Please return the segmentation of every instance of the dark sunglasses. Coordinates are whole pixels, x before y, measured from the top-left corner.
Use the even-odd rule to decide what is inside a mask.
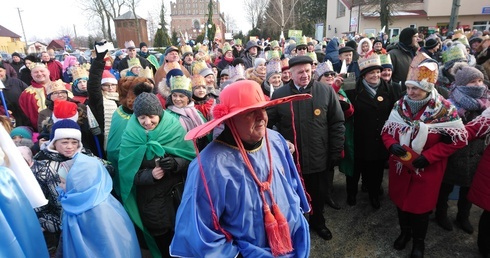
[[[305,47],[298,47],[297,50],[299,51],[308,49]]]
[[[334,72],[326,72],[322,75],[326,77],[330,76],[335,77],[336,73]]]

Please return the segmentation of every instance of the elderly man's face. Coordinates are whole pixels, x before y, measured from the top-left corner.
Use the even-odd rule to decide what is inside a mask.
[[[0,79],[1,81],[5,81],[6,77],[6,70],[2,68],[0,68]]]
[[[48,53],[42,53],[41,58],[42,61],[46,62],[50,61],[50,57]]]
[[[50,77],[49,79],[50,74],[48,69],[44,67],[36,67],[31,70],[31,76],[32,76],[34,81],[38,83],[42,84],[46,83],[50,81]]]
[[[350,65],[351,61],[352,63],[353,53],[351,52],[344,52],[339,55],[339,59],[342,61],[345,60],[347,65]]]
[[[310,82],[312,69],[311,64],[306,63],[308,64],[299,64],[291,68],[290,68],[292,80],[293,80],[294,84],[300,87],[304,87],[308,85]]]
[[[268,117],[265,108],[251,111],[243,114],[237,115],[231,118],[231,123],[234,123],[238,133],[239,138],[248,144],[254,144],[261,140],[265,136],[266,128],[268,121]]]
[[[177,51],[172,51],[166,55],[165,59],[169,62],[175,62],[179,61],[179,55]]]

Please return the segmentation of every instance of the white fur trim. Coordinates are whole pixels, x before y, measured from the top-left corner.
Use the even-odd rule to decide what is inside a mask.
[[[102,78],[101,83],[101,84],[108,83],[114,84],[118,84],[118,81],[114,78],[108,77],[106,78]]]
[[[66,118],[61,118],[61,119],[56,117],[54,114],[54,111],[52,115],[53,124],[57,122],[58,121],[65,119],[69,119],[75,122],[78,122],[78,111],[74,116]]]
[[[50,140],[50,142],[47,149],[54,150],[54,142],[57,140],[68,138],[73,139],[75,139],[79,141],[81,146],[81,134],[80,130],[72,128],[59,128],[55,130],[54,134],[54,138]]]

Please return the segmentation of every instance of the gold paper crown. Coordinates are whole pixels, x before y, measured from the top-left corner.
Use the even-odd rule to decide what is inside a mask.
[[[308,43],[312,42],[312,38],[311,37],[307,37],[306,40],[307,44]]]
[[[234,45],[238,45],[242,46],[242,40],[238,38],[239,39],[235,39],[234,41]]]
[[[239,79],[245,79],[245,70],[243,65],[239,64],[234,67],[233,66],[229,66],[228,71],[229,69],[229,80],[231,80],[233,82]]]
[[[463,49],[454,44],[447,50],[442,53],[443,64],[444,63],[455,60],[459,60],[463,59],[466,60],[466,56],[464,52],[463,53]]]
[[[307,43],[307,39],[306,36],[303,36],[300,40],[298,45],[297,46],[303,45],[307,45],[308,41]]]
[[[464,34],[462,37],[458,38],[458,42],[459,41],[463,44],[468,47],[470,46],[469,43],[469,42],[466,36]]]
[[[266,72],[267,74],[272,73],[280,73],[282,72],[281,67],[281,62],[278,60],[274,60],[276,59],[269,61],[266,66]]]
[[[277,50],[270,50],[265,53],[265,58],[267,61],[275,59],[278,59],[279,60],[281,56],[281,51]]]
[[[128,67],[130,71],[133,67],[137,66],[141,67],[141,65],[140,60],[136,57],[134,58],[130,58],[128,61]]]
[[[285,58],[281,60],[281,69],[287,67],[289,67],[289,58]]]
[[[391,58],[389,54],[382,54],[380,55],[379,55],[381,63],[381,65],[392,65]]]
[[[181,70],[180,64],[177,62],[168,62],[164,65],[164,69],[167,74],[170,70],[175,69],[179,69]]]
[[[270,42],[270,48],[273,49],[277,47],[281,47],[279,46],[279,42],[276,40],[274,40]]]
[[[148,79],[153,80],[153,72],[150,67],[146,67],[146,68],[141,70],[139,74],[139,77],[143,77]]]
[[[172,76],[170,79],[170,85],[171,91],[178,90],[183,90],[192,92],[192,90],[191,79],[190,79],[185,76]]]
[[[73,81],[83,78],[88,79],[88,71],[81,67],[73,67],[72,70]]]
[[[64,82],[60,79],[57,80],[49,83],[48,84],[46,90],[47,95],[50,95],[52,92],[59,91],[63,90],[68,92],[68,90],[66,87]]]
[[[203,60],[196,60],[198,61],[194,61],[191,66],[192,74],[195,75],[200,73],[203,69],[208,68],[206,62]]]
[[[331,72],[333,71],[333,67],[331,61],[329,60],[325,61],[327,62],[323,62],[319,64],[318,65],[315,71],[316,75],[317,73],[317,78],[321,76],[322,75],[327,72]]]
[[[222,53],[224,54],[228,51],[232,51],[233,50],[231,46],[228,42],[225,42],[223,45],[222,49]]]
[[[438,78],[438,64],[425,53],[419,51],[412,61],[410,65],[409,70],[407,77],[407,81],[413,81],[417,82],[426,81],[430,83],[435,84]]]
[[[35,68],[46,68],[46,65],[44,63],[38,62],[36,63],[31,63],[31,64],[28,68],[31,70]]]
[[[455,39],[459,39],[459,38],[464,36],[464,32],[461,30],[455,30],[453,35],[452,37],[453,41]]]
[[[339,40],[339,44],[345,44],[345,42],[343,38],[340,38]]]
[[[201,75],[199,74],[197,74],[192,76],[192,80],[191,81],[192,87],[201,86],[205,86],[206,84],[205,78]]]
[[[126,49],[129,48],[135,48],[135,45],[133,41],[131,39],[130,41],[126,41],[124,44]]]
[[[318,62],[317,57],[315,52],[307,52],[306,55],[307,56],[311,58],[314,62]]]
[[[202,45],[200,46],[198,51],[205,53],[207,55],[209,51],[209,49],[207,45]]]
[[[374,53],[364,58],[359,58],[358,63],[360,71],[362,71],[367,68],[370,67],[379,66],[380,68],[381,64],[380,56]]]
[[[80,66],[88,72],[90,71],[91,64],[89,63],[85,63]]]
[[[192,47],[188,45],[185,45],[181,47],[181,53],[183,54],[187,53],[191,53],[193,52]]]

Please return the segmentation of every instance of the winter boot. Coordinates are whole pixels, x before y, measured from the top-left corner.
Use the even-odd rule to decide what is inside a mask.
[[[437,224],[442,228],[448,231],[452,231],[453,229],[452,223],[450,221],[447,216],[448,205],[447,203],[449,194],[451,193],[453,189],[453,185],[442,183],[439,194],[436,207],[436,212],[435,212]]]
[[[460,189],[460,193],[458,203],[458,211],[457,215],[456,224],[463,229],[466,233],[471,234],[472,234],[474,230],[473,227],[469,221],[469,217],[471,208],[472,207],[472,203],[468,201],[466,197],[469,190],[469,187],[461,187]]]
[[[483,211],[483,212],[480,218],[478,228],[478,237],[477,242],[478,248],[483,257],[490,257],[490,211]]]
[[[399,223],[401,231],[401,233],[395,241],[393,247],[397,250],[403,250],[408,242],[411,240],[412,234],[412,230],[409,223],[409,215],[398,208],[397,208]]]
[[[438,214],[438,211],[436,211],[436,220],[438,225],[442,228],[448,231],[452,231],[453,229],[452,223],[450,221],[447,216],[447,213],[442,214]]]
[[[425,243],[423,239],[415,239],[414,237],[413,242],[413,244],[411,254],[411,258],[422,258],[424,257]]]
[[[468,216],[462,216],[458,214],[456,221],[456,224],[464,231],[469,234],[472,234],[474,230],[473,227],[470,222]]]

